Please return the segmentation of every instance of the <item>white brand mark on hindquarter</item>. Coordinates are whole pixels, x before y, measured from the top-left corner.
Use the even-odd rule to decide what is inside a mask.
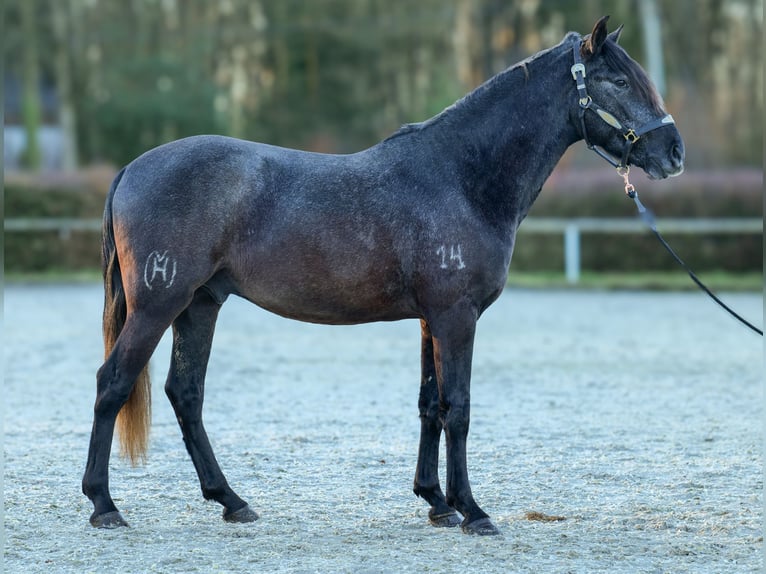
[[[158,284],[163,285],[168,289],[173,284],[176,274],[176,262],[173,258],[169,256],[167,250],[163,252],[154,251],[149,254],[146,261],[144,273],[144,282],[148,289],[152,290],[155,278],[159,276]]]
[[[459,270],[463,269],[466,267],[462,258],[461,248],[461,244],[453,244],[449,246],[449,252],[446,245],[442,245],[436,250],[436,254],[440,256],[440,269],[446,269],[452,267]]]

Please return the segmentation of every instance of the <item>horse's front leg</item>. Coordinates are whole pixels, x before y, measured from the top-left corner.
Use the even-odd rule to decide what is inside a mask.
[[[432,525],[439,527],[453,527],[459,525],[461,521],[454,509],[448,505],[440,485],[438,473],[439,444],[443,427],[439,414],[439,404],[437,380],[434,359],[433,341],[429,327],[425,321],[421,319],[421,381],[419,403],[419,410],[421,422],[421,428],[417,467],[413,490],[416,495],[423,498],[430,505],[429,520]]]
[[[472,494],[468,476],[466,448],[470,417],[470,379],[475,328],[478,312],[472,305],[464,304],[442,313],[430,323],[433,338],[436,373],[439,387],[440,410],[442,414],[446,440],[447,456],[447,489],[446,502],[462,514],[464,519],[461,525],[464,533],[495,536],[499,531],[490,520],[487,514],[478,506]]]

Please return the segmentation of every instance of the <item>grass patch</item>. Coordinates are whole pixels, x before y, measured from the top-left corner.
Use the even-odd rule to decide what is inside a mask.
[[[560,272],[515,272],[512,268],[508,280],[508,286],[524,288],[564,288],[587,289],[623,290],[690,291],[700,289],[682,269],[676,271],[621,273],[597,272],[582,272],[578,283],[574,285],[567,282],[565,275]],[[713,291],[764,291],[764,276],[760,273],[734,273],[722,271],[711,271],[698,274],[699,279]]]
[[[101,269],[91,269],[74,271],[70,270],[53,269],[44,271],[32,272],[6,271],[4,275],[5,284],[71,284],[100,283],[102,279]]]

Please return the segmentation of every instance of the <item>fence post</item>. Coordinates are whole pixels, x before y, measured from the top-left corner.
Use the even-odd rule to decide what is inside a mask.
[[[580,275],[580,233],[579,226],[575,223],[568,223],[565,228],[564,235],[564,245],[565,271],[566,279],[569,284],[574,284],[578,283]]]

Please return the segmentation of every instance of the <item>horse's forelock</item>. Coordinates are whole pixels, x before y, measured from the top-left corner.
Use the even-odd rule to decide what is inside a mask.
[[[656,114],[664,114],[664,103],[654,84],[644,70],[617,44],[610,39],[604,42],[601,52],[608,66],[613,69],[619,70],[627,76],[631,84],[637,88],[641,96],[652,106],[653,110]]]

